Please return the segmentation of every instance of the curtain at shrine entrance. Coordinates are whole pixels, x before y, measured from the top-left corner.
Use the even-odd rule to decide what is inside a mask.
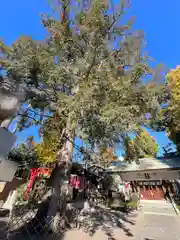
[[[138,183],[141,199],[146,200],[163,200],[165,196],[165,194],[163,190],[163,188],[160,181],[145,181],[147,182],[143,181],[145,182],[140,182]]]

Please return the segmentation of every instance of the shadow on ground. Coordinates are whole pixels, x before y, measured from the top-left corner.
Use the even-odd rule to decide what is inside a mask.
[[[115,210],[108,209],[103,207],[98,207],[86,209],[84,208],[78,209],[72,208],[69,212],[68,223],[70,224],[65,229],[61,228],[61,217],[56,224],[56,226],[58,229],[58,234],[54,235],[49,230],[49,226],[46,225],[47,212],[49,204],[47,202],[42,204],[32,218],[27,220],[25,217],[21,216],[21,225],[16,219],[16,222],[10,221],[11,226],[16,224],[16,229],[12,230],[11,228],[10,234],[8,239],[13,240],[27,240],[31,239],[36,240],[40,239],[47,240],[57,240],[63,239],[64,233],[70,228],[68,227],[81,229],[85,232],[92,236],[97,232],[95,231],[101,230],[107,235],[109,240],[116,240],[114,232],[115,229],[121,229],[125,234],[131,238],[133,235],[130,229],[134,226],[137,214],[135,213],[133,216],[132,212],[127,213],[123,213],[119,211]],[[4,225],[6,233],[7,234],[7,222],[1,221],[0,225]],[[0,239],[4,240],[8,238],[2,238],[0,234]],[[73,213],[76,212],[76,214]]]
[[[130,226],[135,225],[136,214],[132,215],[129,211],[129,213],[123,213],[119,211],[115,210],[106,209],[102,207],[97,207],[88,212],[82,212],[79,217],[79,228],[83,228],[85,232],[90,234],[91,236],[96,233],[96,231],[100,229],[107,235],[109,239],[114,240],[115,240],[114,231],[114,229],[119,229],[123,230],[125,234],[129,237],[133,237],[133,235],[131,231],[127,226],[128,225]],[[131,215],[131,219],[130,220],[130,215]]]
[[[3,221],[3,218],[0,217],[0,239],[6,239],[6,235],[8,230],[7,223],[8,222],[4,219]]]

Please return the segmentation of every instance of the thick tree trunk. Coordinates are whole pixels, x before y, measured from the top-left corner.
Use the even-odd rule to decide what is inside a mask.
[[[74,135],[71,131],[67,130],[64,132],[65,140],[62,148],[57,154],[57,160],[55,169],[53,171],[51,179],[52,189],[52,195],[48,211],[47,218],[47,223],[51,225],[51,229],[55,232],[57,231],[56,226],[56,217],[59,216],[62,218],[65,216],[66,205],[66,201],[68,192],[68,186],[69,176],[72,164],[73,143]]]
[[[50,224],[51,220],[54,224],[51,225],[55,233],[56,231],[56,226],[52,226],[57,224],[56,223],[56,222],[52,220],[57,216],[62,217],[65,215],[66,207],[66,201],[68,193],[69,183],[68,185],[72,163],[73,143],[74,137],[74,133],[69,127],[69,122],[67,119],[67,124],[66,129],[64,132],[64,138],[65,140],[62,148],[57,154],[57,159],[56,166],[53,172],[52,177],[52,194],[51,201],[49,206],[48,215],[48,219],[47,219]],[[62,24],[66,29],[66,34],[68,35],[70,34],[69,29],[69,10],[68,5],[69,7],[69,1],[63,1],[62,4],[62,20],[61,18]],[[69,55],[71,55],[71,51],[69,52],[70,54]],[[68,60],[69,60],[69,56],[68,55]]]

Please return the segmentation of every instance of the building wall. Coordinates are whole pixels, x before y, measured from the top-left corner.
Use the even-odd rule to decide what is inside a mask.
[[[131,181],[154,180],[176,180],[180,179],[180,170],[152,170],[154,171],[149,171],[125,172],[121,172],[120,175],[123,181]]]
[[[4,187],[2,191],[1,193],[0,191],[0,201],[6,202],[4,201],[6,201],[8,197],[10,192],[14,190],[15,190],[21,186],[19,185],[21,185],[25,183],[25,180],[21,179],[14,178],[11,182],[7,182]]]
[[[2,192],[6,184],[6,182],[1,182],[0,180],[0,194]]]

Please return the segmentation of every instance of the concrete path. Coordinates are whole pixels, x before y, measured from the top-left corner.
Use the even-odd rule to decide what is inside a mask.
[[[180,216],[176,214],[175,210],[170,202],[162,201],[141,201],[141,206],[142,206],[140,211],[141,220],[139,221],[139,225],[134,235],[135,236],[134,240],[171,240],[169,239],[178,240],[180,239]]]
[[[142,214],[141,219],[141,225],[140,223],[137,230],[136,228],[135,238],[133,239],[138,240],[168,240],[172,239],[175,240],[179,240],[180,238],[180,225],[179,216],[160,215],[152,214],[146,214],[140,213]]]
[[[130,215],[125,217],[123,213],[119,219],[119,225],[117,226],[112,226],[112,224],[108,224],[104,219],[104,223],[100,227],[96,229],[95,233],[91,236],[82,229],[73,229],[66,232],[64,237],[60,239],[61,238],[52,239],[52,237],[47,238],[43,238],[43,240],[73,240],[71,239],[80,240],[130,240],[134,240],[135,238],[135,229],[138,225],[138,217],[137,212],[135,212]]]
[[[134,234],[137,222],[136,223],[137,216],[135,217],[129,217],[129,222],[121,221],[123,225],[122,227],[116,227],[108,226],[108,223],[106,227],[105,226],[99,229],[91,236],[87,233],[85,233],[82,229],[78,230],[72,230],[67,232],[64,237],[63,240],[73,240],[71,239],[80,240],[131,240],[135,239],[135,235]]]
[[[180,240],[180,216],[176,215],[170,203],[162,202],[157,202],[141,202],[142,207],[141,207],[139,213],[135,212],[127,216],[121,213],[115,213],[113,214],[109,211],[104,211],[99,215],[95,221],[95,218],[92,219],[93,223],[97,223],[99,225],[94,225],[95,233],[91,236],[82,229],[74,229],[67,231],[63,238],[44,237],[43,240],[73,240],[71,239],[80,240],[142,240]],[[116,218],[115,220],[114,215]]]
[[[171,203],[171,202],[164,201],[146,200],[141,200],[141,203],[140,203],[142,210],[145,214],[152,214],[161,215],[176,216],[176,213],[174,208],[172,204]]]
[[[135,224],[131,224],[128,221],[124,222],[123,228],[113,228],[113,234],[108,236],[107,232],[102,229],[98,230],[92,237],[85,233],[81,230],[74,230],[67,232],[63,240],[70,240],[74,239],[81,240],[110,240],[108,239],[115,240],[169,240],[171,239],[176,240],[180,240],[180,216],[176,215],[171,203],[163,201],[151,201],[147,202],[141,202],[142,206],[139,212],[138,216],[133,218],[129,216],[129,220],[133,220]],[[124,230],[127,229],[127,231]]]

